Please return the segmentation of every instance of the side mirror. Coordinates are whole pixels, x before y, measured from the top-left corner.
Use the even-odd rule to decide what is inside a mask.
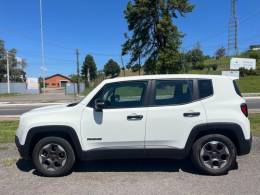
[[[101,112],[105,106],[105,102],[104,101],[100,99],[96,99],[95,101],[94,110],[98,112]]]

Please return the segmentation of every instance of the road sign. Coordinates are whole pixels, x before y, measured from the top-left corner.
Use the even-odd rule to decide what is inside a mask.
[[[244,68],[249,70],[251,69],[255,70],[256,68],[256,59],[246,58],[231,58],[230,65],[230,69],[233,70],[238,70],[240,68]]]
[[[239,79],[239,71],[222,71],[222,75],[225,76],[233,77]]]

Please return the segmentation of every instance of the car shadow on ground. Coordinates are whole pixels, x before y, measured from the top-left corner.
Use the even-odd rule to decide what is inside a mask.
[[[193,174],[203,175],[195,168],[191,160],[187,159],[183,160],[161,159],[127,159],[123,160],[96,160],[84,162],[77,162],[74,166],[73,172],[177,172],[181,171]],[[19,159],[16,164],[18,169],[24,172],[29,172],[33,169],[33,174],[40,176],[42,175],[36,171],[33,166],[32,161],[25,160],[23,159]],[[238,169],[237,162],[234,169]]]

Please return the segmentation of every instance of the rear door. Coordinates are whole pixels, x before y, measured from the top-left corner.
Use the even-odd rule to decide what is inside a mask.
[[[193,79],[179,79],[177,80],[158,80],[154,81],[153,85],[152,106],[148,108],[147,117],[145,148],[148,149],[173,148],[182,149],[185,145],[192,128],[198,124],[206,123],[206,118],[204,109],[202,103],[196,99],[199,99],[196,91],[197,81]]]

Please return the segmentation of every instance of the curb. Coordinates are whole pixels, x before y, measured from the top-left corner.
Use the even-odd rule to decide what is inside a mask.
[[[20,115],[0,115],[0,121],[16,121],[20,119]]]
[[[249,113],[260,113],[260,109],[249,109],[249,111],[248,109]]]
[[[260,93],[243,93],[241,94],[245,97],[260,97]]]
[[[253,97],[243,97],[247,100],[253,100],[251,99],[255,100],[253,99],[257,100],[255,99],[260,99],[260,96],[255,96]]]

